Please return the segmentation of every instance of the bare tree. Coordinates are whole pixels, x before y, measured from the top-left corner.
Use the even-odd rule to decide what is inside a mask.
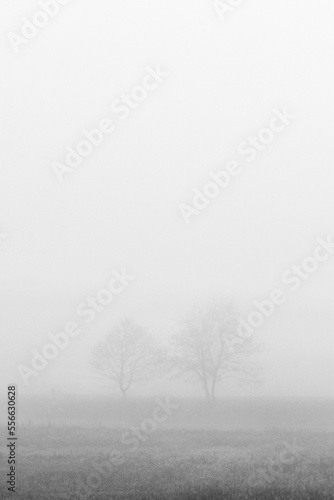
[[[177,375],[185,375],[200,382],[203,388],[207,402],[211,403],[215,402],[217,385],[226,379],[233,378],[242,381],[256,381],[257,364],[250,361],[250,356],[259,350],[259,345],[251,338],[241,338],[238,334],[238,328],[239,320],[238,316],[230,306],[220,305],[196,312],[184,316],[180,322],[180,330],[171,340],[170,362]]]
[[[127,393],[133,383],[147,376],[153,369],[157,362],[157,351],[152,338],[145,329],[137,324],[129,318],[125,318],[117,325],[113,327],[109,335],[101,342],[96,347],[93,352],[92,361],[92,365],[96,372],[109,380],[112,385],[116,385],[121,392],[124,401],[127,401]]]

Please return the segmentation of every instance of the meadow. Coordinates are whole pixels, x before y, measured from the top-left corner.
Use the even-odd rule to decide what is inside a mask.
[[[29,418],[20,425],[18,449],[19,455],[18,485],[15,498],[25,500],[86,498],[91,500],[130,499],[148,500],[152,499],[270,499],[334,499],[334,450],[333,403],[321,401],[284,402],[280,401],[228,401],[219,403],[215,409],[209,410],[200,402],[179,402],[179,409],[149,434],[141,434],[138,446],[130,446],[122,437],[126,431],[135,433],[145,418],[152,413],[155,401],[138,401],[130,403],[126,409],[116,401],[100,402],[100,406],[89,400],[71,401],[66,399],[53,410],[51,419],[45,400],[39,409],[39,421],[36,414],[36,402],[31,402],[31,414],[25,409]],[[6,493],[5,479],[6,469],[5,448],[1,447],[0,478],[1,499],[13,498],[14,494]],[[2,427],[1,436],[6,431]]]

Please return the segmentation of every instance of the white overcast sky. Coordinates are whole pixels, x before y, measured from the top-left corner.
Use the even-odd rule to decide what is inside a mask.
[[[8,233],[7,240],[0,240],[0,323],[1,331],[0,374],[3,385],[18,379],[17,364],[29,364],[29,351],[44,346],[48,332],[60,330],[66,322],[74,319],[77,304],[106,285],[113,269],[125,268],[137,278],[96,321],[31,384],[30,391],[53,387],[82,392],[93,391],[95,380],[88,365],[90,348],[122,314],[131,313],[163,339],[175,330],[175,316],[194,302],[230,297],[249,311],[255,298],[265,298],[272,289],[281,285],[282,273],[312,253],[318,237],[334,234],[333,112],[334,108],[333,27],[334,3],[330,0],[316,3],[312,0],[247,0],[221,21],[209,0],[73,0],[16,55],[7,38],[9,32],[19,33],[23,16],[30,19],[39,8],[38,2],[2,0],[0,7],[1,110],[0,131],[1,140],[0,231]],[[266,347],[261,360],[266,367],[263,386],[251,394],[280,396],[289,395],[334,396],[334,312],[334,257],[300,287],[263,327],[259,334]],[[117,129],[63,184],[58,182],[51,167],[53,161],[62,161],[66,145],[76,146],[83,128],[94,128],[102,118],[110,116],[110,103],[142,81],[146,67],[158,65],[171,75]],[[191,202],[193,188],[202,188],[208,181],[210,172],[224,168],[227,162],[240,157],[236,149],[241,142],[267,125],[274,108],[285,107],[297,117],[252,164],[243,161],[243,172],[197,217],[187,226],[179,213],[178,204]],[[235,388],[230,394],[249,394],[248,390]]]

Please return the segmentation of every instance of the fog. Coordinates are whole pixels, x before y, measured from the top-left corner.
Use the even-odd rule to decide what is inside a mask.
[[[1,340],[0,369],[2,384],[17,382],[23,395],[55,390],[81,394],[109,394],[90,366],[91,350],[125,314],[132,316],[164,344],[178,329],[178,318],[190,308],[231,300],[244,317],[254,309],[253,300],[265,300],[276,287],[285,290],[286,299],[254,334],[263,346],[256,359],[263,368],[260,385],[252,387],[229,381],[219,387],[219,397],[333,397],[333,293],[334,259],[325,262],[294,291],[282,283],[282,275],[315,251],[318,237],[325,239],[332,233],[334,212],[332,154],[333,69],[332,62],[332,3],[326,0],[316,9],[313,1],[245,2],[221,22],[210,0],[98,2],[96,9],[86,0],[70,3],[33,39],[15,53],[6,33],[19,30],[23,10],[30,20],[37,8],[3,0],[0,10],[3,39],[0,50],[4,78],[0,82],[2,109],[0,121],[1,139],[0,230],[8,235],[0,241]],[[66,146],[74,147],[82,138],[82,129],[94,129],[103,118],[111,115],[110,104],[142,82],[148,67],[157,68],[169,75],[130,114],[81,164],[59,182],[54,170],[54,162],[64,163]],[[48,332],[60,332],[68,322],[77,320],[76,307],[90,296],[94,296],[109,283],[114,270],[136,277],[89,325],[82,322],[81,333],[26,386],[17,370],[19,365],[30,366],[32,349],[41,350],[48,341]],[[202,211],[185,222],[179,205],[191,204],[195,189],[203,190],[212,173],[225,169],[228,162],[238,158],[243,171]],[[276,110],[287,110],[295,118],[251,163],[238,152],[239,145],[268,125]],[[200,386],[164,377],[135,384],[132,394],[148,396],[165,392],[179,396],[201,396]]]
[[[0,1],[1,114],[0,249],[0,436],[0,498],[66,500],[244,500],[334,498],[334,309],[333,86],[333,1],[289,0],[42,0]]]

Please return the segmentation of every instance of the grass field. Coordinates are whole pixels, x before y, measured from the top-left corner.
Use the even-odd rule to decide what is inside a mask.
[[[16,495],[6,493],[5,478],[7,468],[5,448],[1,448],[1,499],[14,498],[27,500],[88,498],[101,500],[118,499],[190,499],[334,499],[334,430],[323,426],[308,428],[304,420],[302,426],[266,426],[234,427],[224,428],[224,407],[219,408],[208,417],[204,427],[203,415],[192,406],[187,408],[188,423],[178,415],[137,441],[137,447],[122,438],[123,433],[136,426],[137,412],[124,412],[129,420],[117,426],[115,422],[108,426],[97,422],[95,426],[66,422],[32,423],[21,426],[19,437],[19,468]],[[319,407],[311,420],[318,414],[320,423],[322,417]],[[146,404],[141,410],[144,415],[150,405]],[[78,496],[79,488],[83,494]]]

